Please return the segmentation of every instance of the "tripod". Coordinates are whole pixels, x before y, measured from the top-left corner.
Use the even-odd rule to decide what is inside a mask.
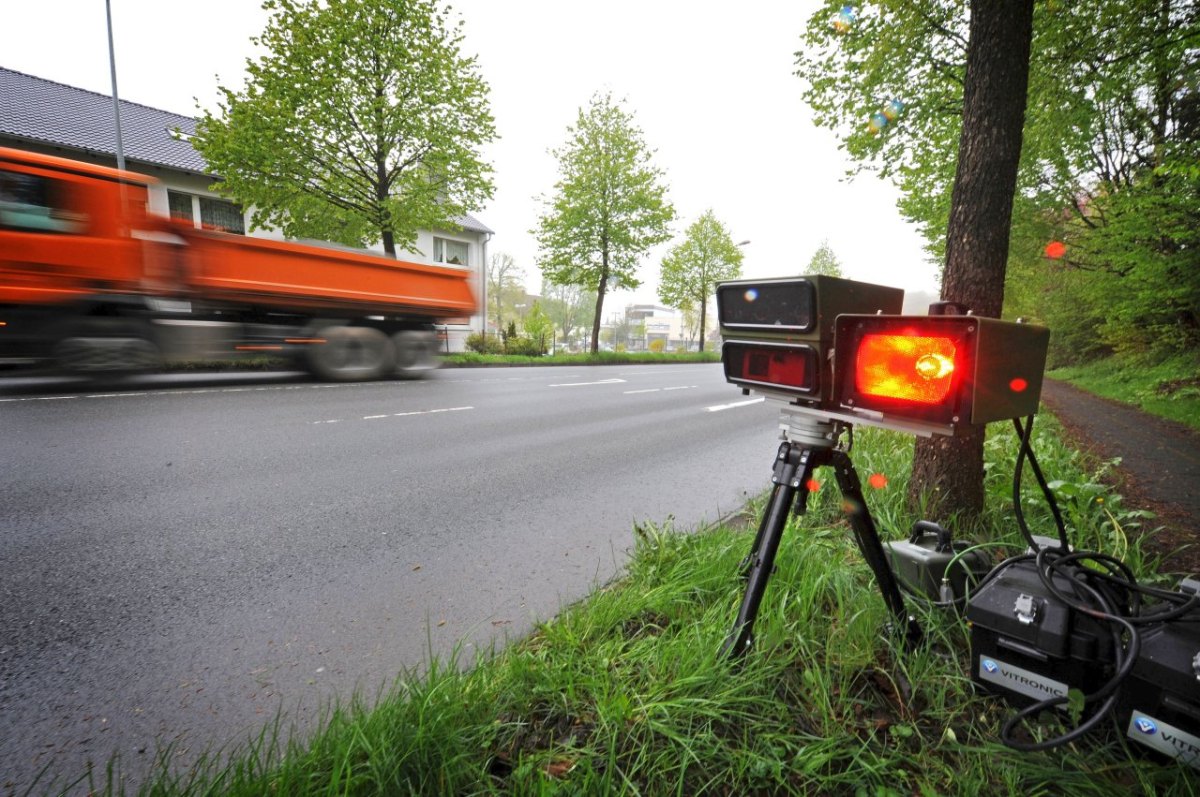
[[[723,657],[740,658],[752,647],[754,625],[768,581],[774,569],[774,564],[789,511],[794,506],[795,514],[802,515],[807,511],[808,484],[816,467],[832,466],[860,550],[873,572],[885,602],[895,618],[895,627],[905,629],[906,643],[910,648],[921,639],[922,633],[917,621],[905,611],[903,600],[862,493],[860,481],[847,451],[837,447],[837,440],[850,424],[813,414],[792,404],[783,408],[784,438],[775,458],[770,501],[761,521],[750,552],[739,567],[748,585],[734,625],[721,650]]]

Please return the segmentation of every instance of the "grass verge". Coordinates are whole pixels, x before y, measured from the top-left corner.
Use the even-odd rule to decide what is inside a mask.
[[[444,355],[443,362],[446,367],[497,366],[510,365],[517,366],[536,365],[541,366],[564,365],[572,366],[583,365],[710,363],[720,361],[720,352],[707,351],[703,352],[671,353],[636,352],[606,352],[571,354],[562,353],[540,357],[513,355],[495,355],[467,352]]]
[[[1180,354],[1162,361],[1152,363],[1130,358],[1112,357],[1081,365],[1059,368],[1048,372],[1048,376],[1064,380],[1092,393],[1136,406],[1147,412],[1200,429],[1200,354]]]
[[[307,739],[281,743],[270,731],[231,758],[215,753],[186,773],[163,767],[137,793],[157,795],[705,794],[936,795],[1196,795],[1194,772],[1132,756],[1113,726],[1057,751],[1022,754],[998,744],[999,730],[1012,709],[970,687],[967,629],[958,617],[910,601],[927,634],[927,644],[908,654],[882,632],[888,614],[842,516],[836,489],[821,489],[812,499],[808,516],[791,519],[756,628],[757,646],[738,667],[715,655],[732,623],[743,585],[735,575],[754,529],[719,527],[688,534],[665,527],[635,527],[631,562],[622,576],[542,625],[529,638],[474,661],[434,661],[422,675],[406,674],[371,707],[357,699],[332,709],[320,730]],[[1117,555],[1141,575],[1156,573],[1157,563],[1140,549],[1139,514],[1101,484],[1107,463],[1089,462],[1062,446],[1058,425],[1043,417],[1035,433],[1034,447],[1047,477],[1054,480],[1076,546]],[[867,497],[883,537],[894,540],[912,524],[902,508],[913,443],[908,436],[865,428],[857,436],[853,459],[860,473],[886,476]],[[1016,445],[1012,431],[997,423],[987,442],[988,507],[982,533],[995,557],[1019,550],[1009,492]],[[1035,533],[1052,534],[1048,511],[1031,490],[1022,499]],[[90,784],[93,793],[125,793],[114,765]],[[1048,733],[1058,732],[1058,717],[1046,717]],[[1166,577],[1148,576],[1148,583],[1168,584]]]

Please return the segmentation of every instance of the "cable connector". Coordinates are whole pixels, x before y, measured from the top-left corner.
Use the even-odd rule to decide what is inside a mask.
[[[948,578],[942,578],[939,589],[939,595],[940,601],[944,604],[952,604],[956,599],[953,588]]]

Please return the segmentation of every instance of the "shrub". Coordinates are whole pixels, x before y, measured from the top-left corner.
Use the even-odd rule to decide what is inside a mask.
[[[535,356],[542,356],[545,352],[545,348],[540,341],[534,339],[526,336],[510,336],[506,341],[504,347],[504,353],[510,355]]]
[[[473,332],[466,337],[465,344],[465,348],[469,351],[476,352],[482,354],[504,354],[504,348],[503,343],[495,338],[479,332]]]
[[[665,351],[666,347],[666,342],[660,339],[650,341],[648,348],[651,352],[660,353]]]

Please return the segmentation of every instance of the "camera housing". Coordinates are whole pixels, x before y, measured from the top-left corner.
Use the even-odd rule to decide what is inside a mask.
[[[723,342],[722,359],[726,380],[744,389],[786,402],[793,410],[824,419],[884,427],[922,435],[953,435],[971,426],[1035,414],[1040,398],[1049,334],[1045,327],[967,315],[901,315],[904,291],[896,288],[820,275],[761,280],[736,280],[717,284],[718,315]]]
[[[831,359],[837,316],[848,313],[900,313],[904,292],[896,288],[820,275],[760,280],[738,280],[719,283],[716,289],[719,324],[724,343],[722,357],[727,381],[749,390],[778,395],[790,401],[812,406],[830,406],[834,385]]]

